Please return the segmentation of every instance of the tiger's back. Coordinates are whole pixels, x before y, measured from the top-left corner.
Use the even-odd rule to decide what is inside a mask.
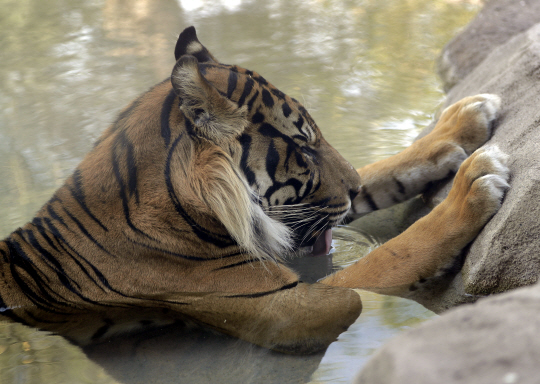
[[[293,247],[313,244],[315,239],[344,218],[359,187],[359,177],[351,166],[325,141],[313,120],[301,105],[278,90],[255,72],[218,63],[198,41],[193,28],[181,34],[176,50],[177,62],[171,78],[155,86],[122,111],[113,125],[107,129],[71,176],[29,223],[13,232],[0,246],[3,259],[0,285],[1,315],[9,319],[57,332],[82,343],[107,337],[114,333],[153,323],[161,323],[187,317],[224,332],[249,339],[246,335],[254,331],[254,325],[240,331],[247,318],[259,318],[266,299],[278,304],[275,294],[301,299],[312,291],[281,260]],[[327,292],[336,304],[327,309],[343,315],[326,338],[334,338],[359,315],[360,303],[357,294],[319,286],[318,291]],[[220,308],[229,314],[229,324],[223,325],[216,315],[204,317],[208,307]],[[269,306],[266,326],[273,334],[281,326]],[[316,308],[311,304],[303,309],[310,314]]]
[[[57,332],[81,344],[139,327],[186,319],[269,348],[288,353],[309,353],[325,348],[357,318],[362,308],[360,297],[351,287],[406,297],[446,271],[501,205],[509,174],[506,155],[493,146],[475,150],[488,140],[501,103],[497,96],[486,94],[466,98],[444,110],[433,131],[396,155],[355,171],[323,138],[318,127],[301,104],[279,91],[256,72],[218,62],[200,42],[192,26],[180,34],[175,51],[176,62],[170,80],[157,85],[126,108],[68,179],[30,223],[16,230],[0,244],[0,317]],[[458,172],[449,196],[428,215],[360,260],[314,284],[306,284],[282,261],[291,250],[303,246],[329,250],[332,230],[350,211],[360,215],[403,201],[423,191],[428,183]]]

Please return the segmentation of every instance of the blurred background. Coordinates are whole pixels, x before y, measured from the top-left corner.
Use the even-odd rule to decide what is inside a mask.
[[[302,102],[312,115],[328,141],[356,167],[384,158],[404,148],[431,119],[443,96],[435,71],[434,62],[443,45],[474,16],[481,5],[479,0],[97,0],[0,0],[0,235],[4,236],[29,219],[72,171],[100,134],[128,102],[153,85],[169,76],[174,64],[173,50],[178,35],[186,26],[195,25],[200,40],[221,62],[238,65],[257,71],[281,90]],[[63,340],[25,327],[0,323],[0,383],[83,383],[113,382],[109,375],[122,382],[196,382],[172,370],[183,357],[178,355],[164,368],[155,364],[175,352],[147,354],[139,360],[134,346],[124,355],[115,350],[115,360],[104,348],[87,352],[101,365],[107,365],[108,374]],[[234,366],[247,363],[254,371],[264,363],[279,374],[276,382],[285,383],[291,369],[304,369],[297,382],[305,382],[307,376],[318,382],[347,382],[375,348],[398,331],[431,316],[420,306],[396,299],[374,295],[365,297],[365,306],[371,310],[323,355],[316,357],[307,368],[299,368],[299,359],[280,367],[286,357],[251,352],[231,360]],[[152,336],[152,340],[171,340],[166,334]],[[248,349],[242,344],[233,351]]]
[[[0,0],[0,235],[6,235],[16,226],[25,223],[71,172],[99,135],[129,101],[169,75],[174,63],[173,49],[179,32],[191,24],[196,26],[200,40],[224,63],[237,64],[259,72],[284,92],[301,101],[314,117],[327,138],[356,168],[394,153],[407,145],[430,119],[442,96],[434,70],[434,59],[441,48],[473,15],[480,6],[473,0],[204,0]]]

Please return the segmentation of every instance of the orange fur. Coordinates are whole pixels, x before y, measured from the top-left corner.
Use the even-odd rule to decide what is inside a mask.
[[[458,168],[463,158],[489,137],[489,125],[498,106],[495,96],[483,96],[466,100],[446,111],[434,131],[421,142],[393,158],[359,170],[360,176],[324,139],[310,115],[298,102],[282,93],[255,72],[219,63],[197,39],[194,28],[188,28],[180,35],[175,52],[177,60],[170,80],[157,85],[123,110],[114,124],[107,129],[73,174],[36,215],[34,219],[0,243],[0,317],[53,331],[80,343],[91,342],[150,323],[156,325],[187,318],[220,331],[266,347],[289,353],[310,353],[326,347],[358,317],[362,308],[359,295],[347,287],[362,287],[387,293],[404,294],[410,284],[436,274],[472,239],[499,206],[507,175],[501,155],[495,150],[477,153],[462,166],[449,198],[431,214],[403,234],[355,264],[317,284],[305,284],[282,260],[293,245],[310,245],[323,232],[342,221],[352,204],[357,214],[380,208],[389,201],[419,193],[425,183]],[[359,195],[360,177],[365,180]]]

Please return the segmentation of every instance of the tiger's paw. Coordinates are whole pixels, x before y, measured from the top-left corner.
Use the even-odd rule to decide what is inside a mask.
[[[499,209],[505,192],[509,187],[508,181],[510,174],[507,164],[509,155],[504,154],[496,145],[489,145],[481,148],[474,152],[460,167],[448,197],[445,202],[451,206],[461,225],[466,224],[467,231],[478,232]]]
[[[441,135],[443,140],[456,144],[462,148],[468,156],[472,153],[489,139],[491,135],[494,121],[497,119],[501,103],[500,97],[493,94],[481,94],[464,98],[450,106],[443,111],[439,120],[433,132],[435,134]]]
[[[490,138],[494,122],[497,118],[501,102],[498,96],[490,94],[482,94],[474,96],[467,97],[445,109],[432,132],[423,138],[420,145],[427,161],[429,174],[433,181],[445,178],[449,174],[457,172],[463,161]]]

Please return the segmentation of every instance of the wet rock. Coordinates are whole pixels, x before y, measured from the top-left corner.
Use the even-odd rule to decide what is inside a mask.
[[[365,366],[354,382],[358,384],[397,384],[466,383],[475,384],[512,383],[529,384],[538,383],[538,361],[540,361],[540,340],[537,336],[540,332],[540,286],[537,285],[503,294],[449,311],[439,318],[425,323],[420,327],[402,334],[379,349]]]
[[[494,134],[490,142],[496,144],[505,152],[510,155],[511,185],[500,211],[492,219],[473,243],[468,252],[461,273],[450,285],[441,297],[429,297],[429,293],[420,301],[437,310],[471,300],[471,295],[487,295],[534,283],[538,280],[540,268],[540,241],[537,241],[540,230],[540,118],[538,107],[540,103],[540,24],[536,24],[528,30],[513,37],[487,55],[486,59],[449,91],[446,106],[464,97],[479,93],[495,93],[502,97],[502,113],[496,125]],[[433,197],[434,201],[441,200],[449,189],[449,185]],[[450,292],[461,292],[460,296],[450,295]]]
[[[540,21],[540,2],[536,0],[490,0],[469,25],[444,48],[437,64],[437,69],[447,91],[462,80],[491,53],[494,48],[506,42],[512,37],[528,29]]]
[[[540,283],[537,283],[540,270],[540,105],[540,22],[540,1],[491,0],[477,18],[443,51],[443,78],[449,89],[446,105],[450,105],[463,97],[480,93],[495,93],[502,97],[502,112],[490,142],[497,145],[510,156],[511,186],[500,210],[487,225],[465,253],[461,271],[441,278],[419,293],[415,299],[430,308],[439,311],[489,295],[528,285],[535,285],[482,299],[476,303],[449,310],[440,317],[400,336],[378,350],[356,379],[356,383],[368,384],[429,383],[535,383],[539,382],[537,365],[540,360]],[[435,204],[446,196],[450,186],[450,182],[431,193],[431,205]]]

